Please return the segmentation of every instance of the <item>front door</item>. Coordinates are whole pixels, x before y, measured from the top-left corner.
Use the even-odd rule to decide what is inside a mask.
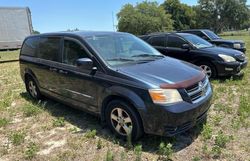
[[[77,106],[80,106],[90,111],[96,112],[97,100],[97,83],[95,83],[95,77],[92,73],[92,70],[87,69],[83,69],[76,66],[76,63],[77,59],[82,58],[90,58],[90,57],[83,45],[77,40],[69,38],[65,38],[63,43],[62,62],[58,70],[59,75],[60,92],[66,100],[70,98],[72,102],[77,102]]]

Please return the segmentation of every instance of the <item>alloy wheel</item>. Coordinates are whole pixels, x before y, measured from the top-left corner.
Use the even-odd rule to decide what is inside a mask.
[[[210,67],[206,65],[200,65],[200,68],[206,73],[209,78],[212,76],[212,71],[211,67]]]
[[[29,90],[30,93],[32,97],[36,98],[37,96],[37,89],[35,84],[31,79],[28,84]]]
[[[117,107],[118,108],[114,108],[111,112],[110,117],[113,128],[121,135],[126,136],[130,134],[132,130],[132,121],[129,115],[124,109]]]

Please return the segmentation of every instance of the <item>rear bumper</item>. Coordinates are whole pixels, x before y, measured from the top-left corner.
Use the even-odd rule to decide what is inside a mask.
[[[215,65],[217,70],[218,76],[229,76],[238,74],[242,69],[246,67],[248,63],[247,59],[243,62],[237,62],[239,61],[230,63],[224,62],[214,62]]]

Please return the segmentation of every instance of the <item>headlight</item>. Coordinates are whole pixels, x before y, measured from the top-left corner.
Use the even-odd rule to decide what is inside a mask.
[[[168,104],[175,103],[183,101],[183,100],[179,92],[177,91],[179,90],[173,89],[150,89],[149,92],[150,95],[152,100],[155,104]]]
[[[236,61],[235,58],[232,57],[227,55],[221,54],[219,54],[219,58],[220,57],[226,62],[235,62]]]
[[[241,48],[241,44],[237,43],[233,44],[233,47],[236,49],[240,49]]]

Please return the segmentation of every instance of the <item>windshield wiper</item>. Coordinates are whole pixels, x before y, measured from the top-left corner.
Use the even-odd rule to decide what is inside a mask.
[[[138,54],[140,55],[135,55],[131,57],[152,57],[163,58],[165,56],[161,55],[157,55],[145,54]]]
[[[111,58],[113,59],[108,59],[105,61],[134,61],[136,60],[124,58]]]

